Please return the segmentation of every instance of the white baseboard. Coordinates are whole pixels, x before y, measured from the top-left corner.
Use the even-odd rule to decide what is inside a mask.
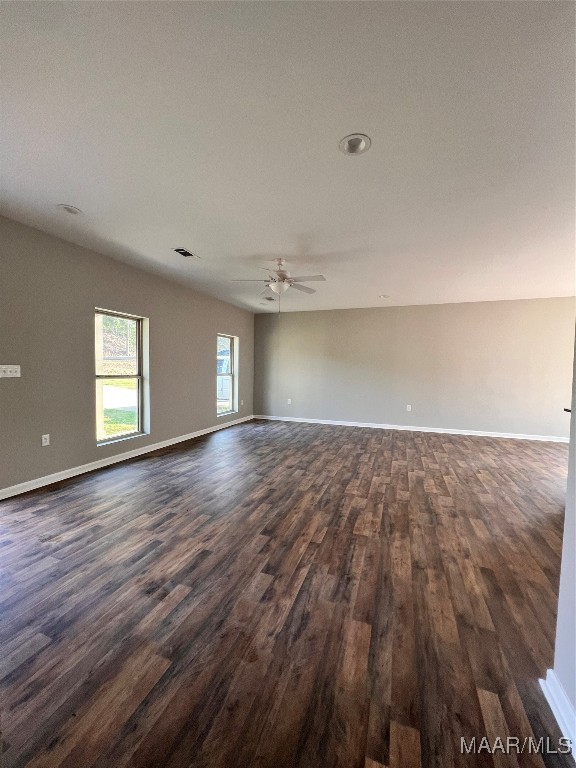
[[[413,426],[343,421],[290,417],[282,417],[262,415],[255,415],[254,419],[331,425],[393,430],[448,434],[503,438],[524,440],[569,443],[569,437],[534,435],[479,431]]]
[[[554,436],[545,436],[476,431],[386,424],[287,417],[281,417],[262,415],[251,415],[191,433],[166,440],[65,470],[8,487],[0,489],[0,500],[5,499],[82,474],[120,462],[166,447],[210,433],[231,426],[256,419],[341,426],[362,427],[378,429],[483,436],[504,438],[569,443],[569,438]]]
[[[120,462],[163,448],[241,423],[253,420],[255,416],[251,415],[200,430],[139,448],[65,470],[46,476],[5,488],[0,490],[0,500],[4,499],[82,474]]]
[[[567,695],[563,687],[552,669],[548,669],[547,674],[545,679],[540,681],[541,688],[558,724],[563,736],[571,741],[573,748],[576,747],[576,710]]]

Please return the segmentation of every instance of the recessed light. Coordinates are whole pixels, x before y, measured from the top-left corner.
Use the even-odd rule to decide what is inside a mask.
[[[342,139],[339,143],[339,148],[344,154],[351,155],[359,155],[365,153],[371,147],[371,139],[367,135],[361,134],[350,134]]]
[[[389,295],[382,294],[378,296],[378,298],[383,299],[389,298]]]
[[[77,215],[82,213],[81,209],[69,204],[58,204],[57,207],[72,215]]]

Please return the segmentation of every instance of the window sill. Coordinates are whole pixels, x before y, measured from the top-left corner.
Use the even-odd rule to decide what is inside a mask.
[[[223,413],[221,413],[217,414],[217,418],[234,415],[238,413],[237,409]]]
[[[97,447],[105,446],[139,437],[145,436],[149,433],[143,432],[138,432],[134,433],[131,433],[127,435],[116,437],[101,441],[97,441]]]

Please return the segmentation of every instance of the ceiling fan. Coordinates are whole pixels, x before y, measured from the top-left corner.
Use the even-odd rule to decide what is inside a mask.
[[[315,290],[300,283],[319,281],[325,281],[324,275],[316,275],[292,277],[289,272],[285,267],[285,259],[278,257],[275,261],[277,266],[276,270],[272,269],[261,268],[269,273],[269,278],[260,280],[233,280],[230,282],[257,282],[265,284],[265,289],[269,288],[275,293],[280,295],[287,291],[291,287],[297,290],[310,294],[316,293]]]

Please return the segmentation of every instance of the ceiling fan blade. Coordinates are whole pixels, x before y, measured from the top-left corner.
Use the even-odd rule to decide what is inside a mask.
[[[290,278],[294,281],[297,282],[325,281],[327,279],[322,275],[313,275],[311,276],[302,276]]]
[[[313,294],[317,292],[315,290],[303,285],[297,283],[293,283],[292,282],[291,287],[295,289],[309,294]]]
[[[257,283],[265,282],[269,282],[263,279],[235,279],[233,280],[228,281],[231,282],[259,282]]]

